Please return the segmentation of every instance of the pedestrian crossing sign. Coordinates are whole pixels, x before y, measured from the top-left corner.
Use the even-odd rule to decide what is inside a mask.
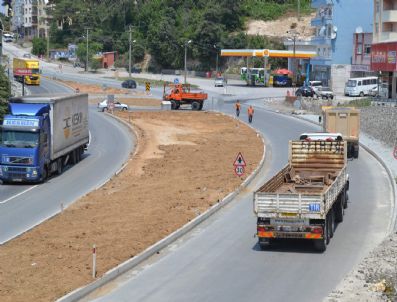
[[[237,156],[233,165],[236,166],[246,166],[246,163],[240,151]]]

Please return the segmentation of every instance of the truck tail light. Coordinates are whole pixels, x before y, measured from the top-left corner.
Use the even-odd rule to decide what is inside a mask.
[[[313,227],[311,232],[315,234],[322,234],[323,232],[323,228],[321,227]]]

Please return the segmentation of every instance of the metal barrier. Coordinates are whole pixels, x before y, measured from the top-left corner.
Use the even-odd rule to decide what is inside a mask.
[[[397,99],[388,98],[374,97],[372,101],[371,100],[371,105],[374,106],[394,107],[397,107]]]

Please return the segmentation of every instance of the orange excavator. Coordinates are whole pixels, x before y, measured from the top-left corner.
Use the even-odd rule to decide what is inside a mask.
[[[175,110],[179,109],[181,105],[186,104],[191,105],[192,110],[202,110],[205,101],[208,97],[207,93],[199,92],[191,92],[191,88],[190,84],[164,84],[163,99],[171,102],[171,110]]]

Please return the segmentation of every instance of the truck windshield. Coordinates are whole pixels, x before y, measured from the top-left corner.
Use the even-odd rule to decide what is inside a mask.
[[[32,74],[39,74],[39,69],[37,69],[33,68],[32,70]]]
[[[39,133],[25,131],[3,130],[1,133],[0,141],[0,145],[4,147],[17,148],[33,148],[37,146],[39,142]]]
[[[355,80],[348,80],[347,84],[345,85],[348,87],[356,87],[357,83],[357,81]]]

